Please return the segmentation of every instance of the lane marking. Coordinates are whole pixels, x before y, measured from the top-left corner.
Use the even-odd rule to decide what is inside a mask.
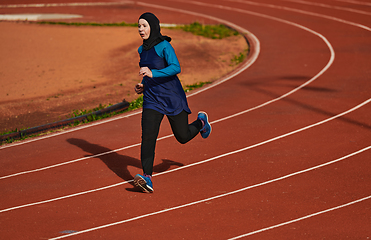
[[[213,124],[230,119],[249,112],[263,107],[280,100],[294,93],[314,81],[324,73],[331,66],[334,61],[335,57],[335,52],[332,46],[328,40],[321,34],[303,26],[298,24],[277,18],[262,14],[246,11],[244,13],[256,15],[260,17],[268,18],[277,21],[294,26],[309,32],[322,39],[330,50],[330,58],[328,62],[324,68],[318,73],[313,77],[303,84],[296,88],[281,96],[249,109],[234,114],[211,122]],[[8,175],[6,176],[0,177],[0,180],[3,179],[16,176],[40,171],[76,162],[94,157],[92,156],[88,158],[82,158],[58,164],[31,170]],[[226,78],[216,82],[213,86],[198,91],[194,93],[194,95],[198,94],[219,84],[226,81],[235,76],[236,73],[226,77]],[[237,72],[239,73],[246,69],[254,63],[259,55],[256,54],[248,64],[247,64],[241,69]],[[151,4],[146,4],[153,7],[164,8],[171,11],[183,12],[184,10],[175,9],[168,7],[162,7],[157,5]],[[107,154],[129,148],[133,147],[138,146],[139,143],[107,152]],[[260,51],[260,43],[255,36],[251,39],[255,39],[256,43],[259,47],[257,53],[261,52]],[[190,12],[185,10],[184,9],[185,13],[206,17],[202,14],[198,15],[197,13]],[[243,11],[243,10],[226,7],[226,9],[234,11],[234,10]],[[169,137],[174,135],[168,135],[158,139],[158,141]],[[247,31],[240,27],[235,25],[232,25],[242,31]],[[219,19],[220,21],[224,21],[225,24],[233,24],[226,21]],[[138,2],[139,5],[144,5],[144,3]],[[224,8],[222,5],[217,5],[220,7]],[[216,19],[210,16],[211,19],[216,20]],[[100,154],[100,156],[104,154]]]
[[[347,0],[335,0],[338,1],[348,3],[356,4],[360,5],[371,6],[371,3],[359,1]]]
[[[224,0],[226,1],[233,2],[237,2],[252,5],[277,9],[295,12],[307,15],[319,17],[339,22],[364,29],[364,30],[371,31],[371,28],[367,26],[357,23],[338,18],[331,16],[316,13],[297,9],[286,7],[269,4],[258,3],[250,1],[234,0]]]
[[[96,122],[95,122],[80,126],[71,128],[71,129],[64,130],[61,132],[53,133],[49,135],[34,138],[34,139],[25,140],[20,142],[11,143],[3,146],[0,146],[0,150],[6,149],[7,148],[14,147],[22,145],[29,143],[31,143],[42,140],[66,134],[77,131],[96,126],[114,121],[119,120],[140,114],[142,112],[140,111],[136,110],[132,112],[127,114],[123,114],[119,116],[106,119]]]
[[[119,2],[88,2],[82,3],[84,2],[76,3],[44,3],[36,4],[38,3],[32,4],[16,4],[0,5],[0,8],[38,8],[57,7],[70,7],[89,6],[103,6],[116,5],[135,4],[135,2],[133,1],[121,1]]]
[[[299,3],[307,5],[317,6],[327,8],[352,12],[367,15],[371,15],[371,13],[369,12],[358,10],[350,8],[337,6],[334,6],[326,4],[314,2],[312,2],[301,0],[282,0],[285,1],[297,3]]]
[[[35,13],[37,14],[0,14],[0,20],[22,21],[36,21],[41,20],[60,19],[67,19],[80,18],[84,17],[82,15],[70,14],[59,14],[49,13],[45,14],[39,13]]]
[[[371,102],[371,98],[366,101],[344,112],[332,117],[302,128],[296,130],[267,140],[253,145],[223,154],[198,162],[177,168],[153,175],[154,177],[170,173],[209,162],[228,156],[235,154],[269,143],[286,137],[306,130],[315,127],[333,120],[356,110]],[[55,201],[73,197],[80,196],[86,194],[108,189],[128,183],[132,182],[134,180],[127,181],[118,183],[99,188],[68,195],[63,196],[47,200],[26,204],[8,208],[0,210],[0,213],[32,206],[38,205]],[[367,150],[371,148],[371,146],[363,149],[355,153],[353,153],[354,155]]]
[[[342,205],[327,209],[322,211],[307,215],[303,217],[292,220],[282,223],[272,226],[258,230],[245,234],[235,237],[229,239],[229,240],[233,240],[238,239],[249,236],[276,228],[283,226],[300,221],[316,216],[336,210],[364,201],[371,199],[371,195],[348,203]]]
[[[264,182],[243,188],[233,191],[208,198],[192,202],[177,206],[158,211],[142,215],[128,219],[107,224],[96,227],[75,232],[68,235],[60,236],[61,237],[50,238],[50,240],[62,239],[65,238],[85,233],[94,231],[113,226],[118,225],[129,222],[148,217],[172,211],[210,201],[242,192],[247,190],[265,185],[285,179],[307,172],[329,165],[343,160],[371,149],[371,145],[365,148],[353,153],[335,160],[300,171],[296,172],[274,179]],[[362,201],[367,199],[371,197],[371,196],[355,201],[354,203]],[[342,206],[346,206],[346,204],[338,207],[331,209],[336,209]],[[319,215],[318,214],[310,214],[313,215]],[[324,212],[330,210],[325,210]]]

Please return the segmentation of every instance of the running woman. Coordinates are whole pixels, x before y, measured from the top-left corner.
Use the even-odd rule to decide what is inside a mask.
[[[141,83],[136,84],[135,90],[137,94],[143,94],[143,107],[141,124],[142,128],[141,157],[141,162],[143,171],[143,175],[137,174],[134,178],[134,184],[139,187],[145,192],[152,193],[153,191],[152,177],[156,142],[163,117],[166,115],[170,124],[175,137],[181,144],[187,143],[199,133],[203,138],[207,138],[210,134],[212,129],[205,112],[199,112],[196,120],[188,125],[188,116],[191,112],[188,105],[185,93],[177,76],[181,71],[180,65],[172,45],[170,44],[171,38],[167,36],[163,36],[160,31],[160,23],[158,18],[152,13],[147,12],[140,16],[138,22],[138,28],[139,34],[144,43],[137,49],[140,56],[139,67],[140,65],[139,75],[143,77]]]

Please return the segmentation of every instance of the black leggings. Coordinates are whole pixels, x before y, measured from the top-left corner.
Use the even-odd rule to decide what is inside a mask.
[[[159,133],[160,125],[164,116],[165,115],[154,110],[144,108],[142,114],[142,131],[141,154],[141,160],[143,172],[148,175],[152,175],[155,152],[156,141]],[[181,113],[175,116],[167,116],[168,119],[175,137],[179,143],[184,144],[191,140],[198,134],[202,127],[202,122],[198,119],[192,123],[188,125],[188,112],[182,111]]]

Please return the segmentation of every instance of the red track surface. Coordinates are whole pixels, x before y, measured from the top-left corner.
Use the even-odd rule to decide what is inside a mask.
[[[214,130],[207,141],[199,137],[183,146],[173,138],[167,120],[163,123],[157,147],[153,194],[142,194],[133,188],[131,180],[135,174],[141,173],[139,155],[140,131],[140,111],[113,119],[42,138],[6,146],[0,149],[1,176],[0,181],[0,235],[2,239],[42,239],[63,237],[75,239],[228,239],[240,236],[249,239],[369,239],[371,235],[371,173],[370,169],[371,147],[370,61],[371,57],[371,2],[316,0],[308,4],[292,1],[258,0],[252,1],[168,1],[160,0],[150,6],[138,1],[134,8],[128,5],[1,9],[2,12],[40,12],[81,13],[88,19],[108,19],[116,22],[125,13],[125,21],[132,22],[145,10],[161,13],[163,22],[188,22],[204,18],[231,24],[248,30],[247,37],[252,40],[256,37],[248,63],[252,65],[228,80],[189,97],[189,105],[194,112],[189,119],[195,118],[198,110],[208,111]]]

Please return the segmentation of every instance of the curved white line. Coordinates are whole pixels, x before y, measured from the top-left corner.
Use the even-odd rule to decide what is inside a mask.
[[[371,199],[371,195],[366,197],[338,206],[321,211],[314,213],[292,220],[282,223],[272,226],[268,227],[258,230],[245,234],[235,237],[228,239],[229,240],[233,240],[238,239],[259,233],[276,228],[283,226],[300,221],[316,216],[322,214],[332,211],[349,206],[366,200]]]
[[[358,1],[350,0],[335,0],[337,1],[349,3],[356,4],[360,5],[371,6],[371,3],[367,2]]]
[[[333,48],[327,39],[322,35],[312,30],[301,25],[277,18],[262,14],[252,12],[244,10],[231,8],[229,7],[224,7],[220,5],[212,5],[220,8],[235,11],[251,14],[261,17],[270,19],[294,26],[309,32],[317,36],[323,40],[329,49],[331,54],[329,62],[326,65],[321,71],[312,78],[303,84],[298,87],[279,97],[266,102],[262,104],[257,106],[237,113],[211,122],[211,124],[217,123],[226,120],[246,113],[260,108],[277,101],[282,99],[288,96],[309,84],[315,80],[325,72],[331,66],[334,61],[335,57],[335,53]],[[48,169],[68,164],[87,159],[88,158],[82,158],[80,159],[74,160],[63,163],[41,168],[17,173],[1,177],[0,176],[0,180],[6,178],[39,171]],[[222,79],[213,84],[213,86],[198,91],[195,94],[199,93],[228,80],[235,75],[225,77],[226,80]],[[245,65],[242,69],[248,68],[251,64],[255,62],[258,56],[256,55],[251,62]],[[260,44],[255,36],[251,39],[256,39],[256,43],[259,47],[258,52],[260,52]],[[232,25],[242,31],[246,31],[244,29],[234,25]],[[135,144],[130,146],[124,148],[124,149],[139,145]],[[158,140],[173,136],[172,135],[168,135]],[[168,10],[175,10],[172,8],[162,7]],[[121,151],[117,149],[107,153]],[[158,7],[158,5],[148,4],[153,7]],[[137,3],[143,5],[143,3]],[[180,9],[176,11],[181,11]],[[205,16],[201,14],[200,16]],[[229,23],[228,21],[224,23]],[[95,156],[91,156],[91,158]],[[188,11],[185,12],[188,13]],[[237,72],[240,73],[240,71]]]
[[[206,202],[225,197],[238,193],[254,188],[269,184],[275,182],[282,180],[301,174],[318,169],[319,168],[338,162],[371,149],[371,146],[370,146],[348,155],[332,161],[303,170],[296,172],[274,179],[264,182],[243,188],[233,191],[204,199],[192,202],[177,206],[154,212],[142,215],[132,218],[100,226],[88,229],[82,230],[77,232],[62,236],[53,238],[50,238],[50,240],[54,240],[61,239],[81,234],[94,231],[113,226],[152,216],[191,206]],[[354,203],[362,201],[367,199],[371,197],[369,197],[354,201]],[[349,204],[342,205],[331,209],[335,210],[343,206],[350,205]],[[323,213],[331,210],[327,210],[320,212]],[[320,213],[316,213],[314,214],[310,214],[314,216]]]
[[[49,134],[45,136],[36,137],[32,139],[26,140],[19,142],[11,143],[6,145],[0,146],[0,151],[7,148],[14,147],[42,140],[62,135],[80,130],[96,126],[114,121],[130,117],[141,113],[141,110],[136,110],[134,111],[129,113],[114,117],[91,123],[89,124],[85,124],[81,126],[74,127],[70,129],[55,133]]]
[[[337,115],[316,123],[296,130],[267,140],[253,145],[223,154],[201,161],[174,169],[166,171],[161,173],[155,174],[152,176],[157,176],[185,169],[191,167],[209,162],[228,156],[235,154],[257,147],[292,135],[323,124],[343,116],[356,110],[371,102],[371,98],[366,101],[344,112]],[[81,192],[52,199],[42,201],[13,207],[5,209],[0,210],[0,213],[18,209],[33,206],[60,200],[78,196],[111,188],[125,184],[134,181],[132,180],[123,182],[91,190]],[[370,149],[371,146],[363,149],[355,153],[356,154]],[[319,166],[325,165],[330,163],[326,163]]]
[[[0,5],[0,8],[38,8],[57,7],[69,7],[88,6],[101,6],[118,5],[133,4],[136,2],[132,1],[121,1],[119,2],[88,2],[82,3],[84,2],[76,3],[44,3],[36,4],[38,3],[32,4],[16,4]]]
[[[367,26],[357,23],[349,21],[334,17],[316,13],[302,10],[286,7],[269,4],[258,3],[250,1],[234,0],[227,0],[225,1],[236,2],[252,5],[264,7],[268,7],[270,8],[283,10],[300,13],[303,14],[312,16],[319,17],[331,20],[358,27],[368,31],[371,31],[371,28]]]
[[[321,3],[305,1],[303,0],[284,0],[282,1],[287,1],[297,3],[308,5],[316,6],[333,9],[345,11],[362,14],[367,15],[371,15],[371,13],[369,12],[358,10],[350,8],[335,6],[330,5]]]

